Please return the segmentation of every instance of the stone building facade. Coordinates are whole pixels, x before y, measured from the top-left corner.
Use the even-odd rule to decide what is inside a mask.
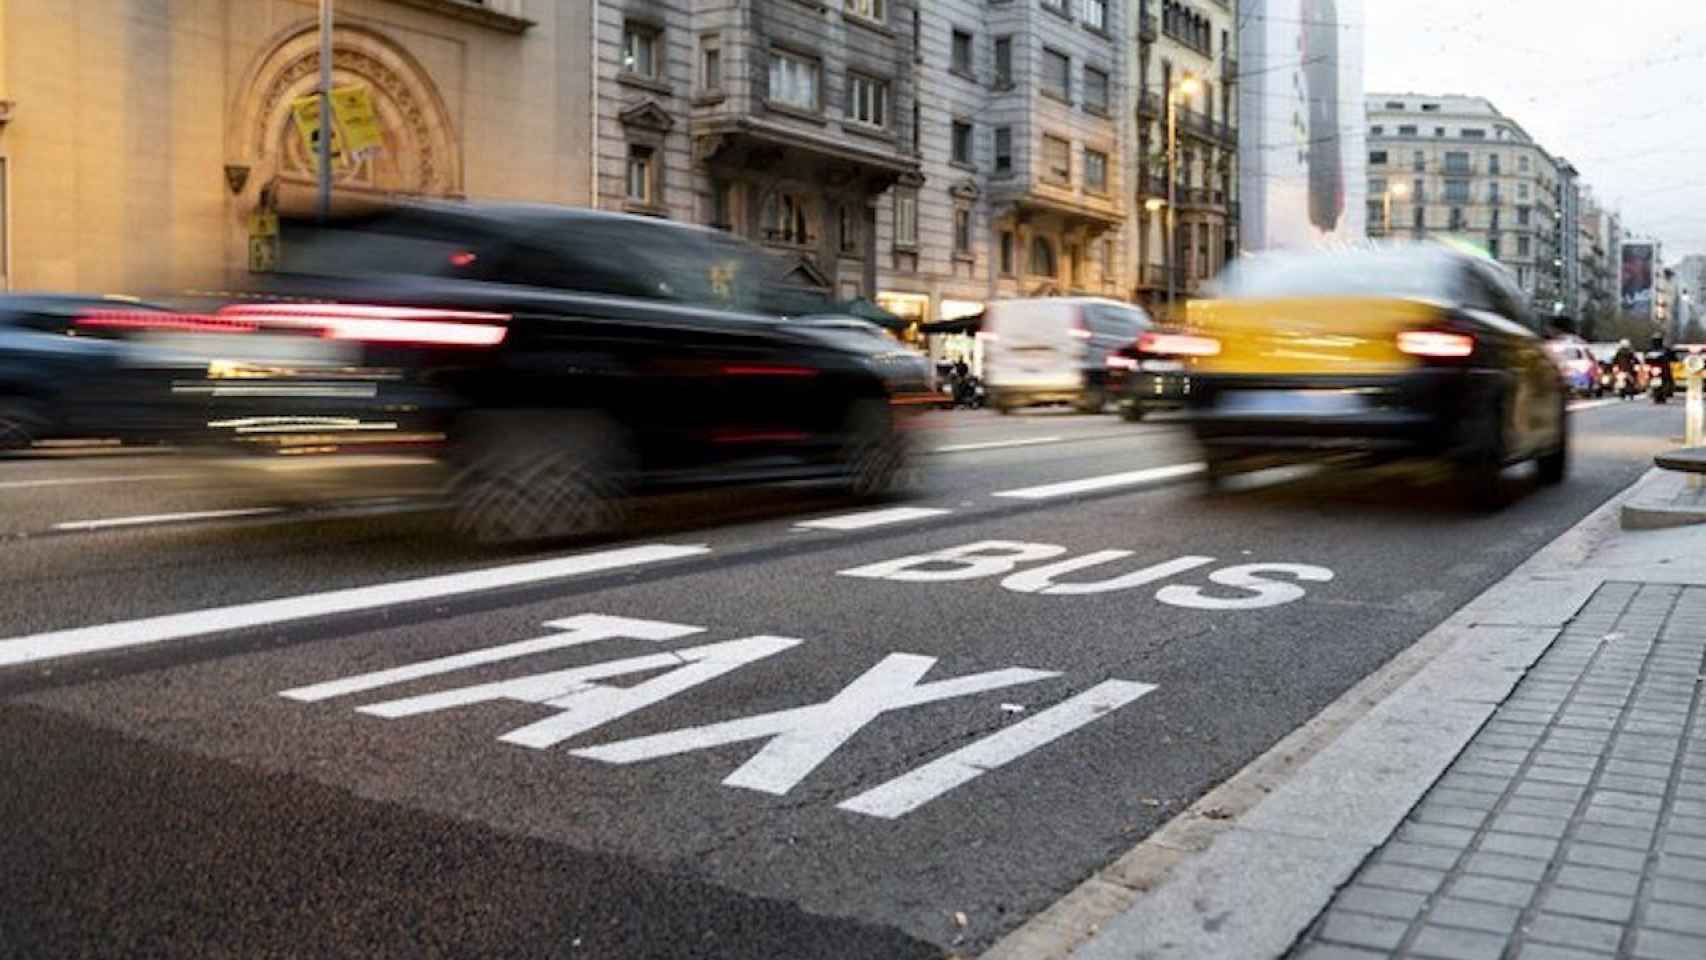
[[[1165,299],[1170,271],[1176,296],[1183,299],[1220,271],[1238,248],[1238,5],[1236,0],[1139,0],[1132,4],[1128,35],[1137,36],[1138,44],[1127,45],[1134,121],[1130,165],[1135,175],[1135,199],[1129,234],[1136,261],[1135,294],[1139,301],[1155,305]],[[1174,178],[1178,226],[1170,244],[1166,206],[1169,174]],[[1169,161],[1169,115],[1174,112],[1177,152]]]
[[[291,101],[318,89],[318,9],[314,0],[205,0],[193,4],[145,0],[0,0],[0,163],[6,287],[153,294],[239,281],[249,272],[255,211],[307,212],[315,194],[315,167],[292,120]],[[337,0],[333,83],[368,88],[383,138],[379,149],[335,166],[336,202],[395,195],[588,203],[591,198],[591,11],[587,4],[529,0]]]
[[[1488,101],[1480,97],[1369,93],[1367,97],[1369,160],[1369,234],[1373,237],[1449,236],[1475,243],[1512,270],[1537,312],[1548,317],[1566,292],[1563,259],[1564,218],[1573,206],[1563,203],[1564,181],[1558,162],[1515,121],[1501,113]],[[1390,198],[1391,223],[1385,223]]]

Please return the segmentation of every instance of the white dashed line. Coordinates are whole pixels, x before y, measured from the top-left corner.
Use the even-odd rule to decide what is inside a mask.
[[[0,640],[0,667],[27,664],[87,653],[149,645],[165,641],[442,598],[710,554],[709,546],[653,544],[375,585],[71,629]]]
[[[283,512],[283,507],[264,507],[145,515],[54,523],[53,530],[68,532],[81,532],[190,522],[205,520],[242,518],[273,515]]]
[[[149,474],[126,476],[70,477],[30,480],[6,481],[0,482],[0,490],[51,488],[63,486],[76,486],[166,481],[188,479],[194,475],[192,474]]]
[[[947,509],[915,507],[898,507],[805,521],[794,525],[801,529],[840,531],[854,531],[932,518],[952,513]]]
[[[1063,442],[1064,438],[1056,436],[952,445],[937,447],[932,452],[940,454],[985,451],[1052,444]]]
[[[1619,404],[1626,402],[1617,398],[1611,398],[1588,401],[1581,401],[1567,405],[1568,412],[1580,412]]]
[[[1205,470],[1206,464],[1196,462],[1083,479],[994,493],[994,497],[1024,500],[1045,500],[1092,492],[1153,484],[1200,474]]]

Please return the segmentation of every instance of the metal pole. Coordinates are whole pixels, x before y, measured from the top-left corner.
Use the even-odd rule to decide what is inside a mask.
[[[333,126],[331,100],[334,13],[333,8],[334,0],[319,0],[320,76],[320,97],[318,135],[318,214],[322,222],[329,218],[332,192],[331,144]]]
[[[1172,323],[1176,284],[1175,272],[1177,216],[1176,211],[1176,162],[1177,144],[1176,140],[1177,108],[1173,90],[1170,80],[1167,92],[1168,138],[1167,185],[1168,189],[1166,255],[1168,320]]]

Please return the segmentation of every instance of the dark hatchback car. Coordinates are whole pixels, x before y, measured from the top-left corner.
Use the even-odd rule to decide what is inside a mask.
[[[25,449],[42,440],[75,439],[161,440],[180,425],[171,411],[174,406],[164,386],[169,374],[146,363],[147,351],[134,344],[91,335],[98,317],[109,315],[168,317],[162,309],[135,300],[81,295],[19,294],[0,296],[0,451]]]
[[[306,453],[407,445],[426,450],[454,469],[451,493],[459,529],[484,541],[507,541],[595,532],[615,524],[630,493],[668,487],[806,479],[836,479],[857,495],[883,495],[901,482],[907,461],[907,414],[931,402],[925,361],[868,323],[798,316],[826,304],[782,283],[778,261],[760,249],[717,231],[655,219],[551,206],[412,204],[330,221],[282,224],[280,267],[248,300],[227,305],[211,320],[280,345],[283,361],[230,363],[211,355],[200,392],[217,439],[258,451]]]
[[[1252,464],[1330,454],[1352,454],[1371,460],[1423,458],[1451,464],[1477,498],[1496,502],[1499,473],[1514,462],[1534,461],[1543,484],[1563,481],[1568,459],[1567,391],[1510,275],[1496,263],[1442,246],[1417,245],[1331,253],[1277,254],[1241,261],[1220,277],[1216,296],[1188,305],[1189,326],[1212,341],[1192,362],[1191,425],[1203,448],[1211,482]]]

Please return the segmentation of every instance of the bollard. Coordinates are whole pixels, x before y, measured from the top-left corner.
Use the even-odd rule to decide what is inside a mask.
[[[1696,448],[1706,443],[1703,433],[1706,426],[1706,392],[1703,388],[1703,375],[1706,371],[1706,356],[1699,354],[1690,354],[1685,361],[1686,378],[1685,411],[1686,416],[1685,445],[1690,448]],[[1699,474],[1689,474],[1689,485],[1690,489],[1701,489],[1703,477]]]

